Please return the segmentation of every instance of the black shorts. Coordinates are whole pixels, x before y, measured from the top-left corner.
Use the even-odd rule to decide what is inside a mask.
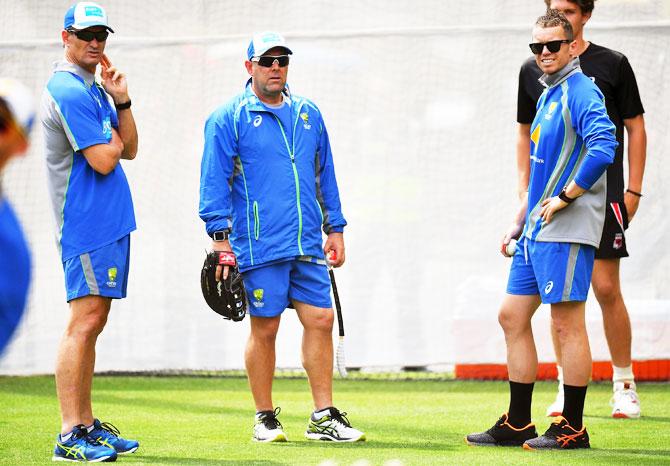
[[[628,216],[625,204],[623,203],[612,202],[607,204],[606,209],[606,213],[603,231],[599,247],[596,251],[595,258],[600,259],[620,258],[629,256],[626,245],[625,231],[628,227]]]

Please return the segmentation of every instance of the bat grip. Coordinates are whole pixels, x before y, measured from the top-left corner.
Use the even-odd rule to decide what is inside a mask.
[[[332,269],[329,269],[329,274],[333,292],[335,302],[338,325],[339,336],[344,338],[344,331],[343,320],[339,296],[336,283],[334,274]]]

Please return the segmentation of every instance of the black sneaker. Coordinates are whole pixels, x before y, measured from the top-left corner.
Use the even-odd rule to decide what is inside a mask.
[[[526,441],[537,437],[537,432],[535,426],[531,423],[520,429],[514,427],[508,423],[508,414],[504,413],[493,427],[484,432],[471,434],[466,436],[465,440],[468,445],[477,446],[523,446]]]
[[[565,418],[558,416],[553,422],[545,433],[541,436],[527,441],[523,444],[523,448],[527,450],[546,449],[581,449],[590,448],[589,437],[585,427],[578,431],[571,427]]]

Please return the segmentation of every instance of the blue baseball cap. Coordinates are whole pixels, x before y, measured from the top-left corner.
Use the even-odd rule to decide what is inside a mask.
[[[250,61],[251,58],[260,56],[269,50],[275,47],[281,47],[285,49],[289,55],[293,53],[287,46],[284,37],[275,32],[262,32],[254,34],[247,51],[247,57]]]
[[[108,24],[108,18],[104,8],[93,2],[78,2],[70,7],[67,11],[64,18],[64,29],[71,29],[80,30],[95,26],[102,26],[114,33],[113,29]]]

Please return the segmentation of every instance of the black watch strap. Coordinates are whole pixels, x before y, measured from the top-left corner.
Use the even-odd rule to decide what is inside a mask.
[[[564,187],[558,196],[561,200],[569,204],[575,201],[577,199],[575,198],[571,198],[567,196],[566,191],[566,187]]]
[[[217,231],[213,232],[211,236],[214,241],[224,241],[228,239],[228,231],[222,231],[224,230],[220,231]]]
[[[128,101],[123,103],[117,104],[115,104],[115,108],[118,110],[123,110],[128,109],[131,107],[132,101],[129,99]]]

